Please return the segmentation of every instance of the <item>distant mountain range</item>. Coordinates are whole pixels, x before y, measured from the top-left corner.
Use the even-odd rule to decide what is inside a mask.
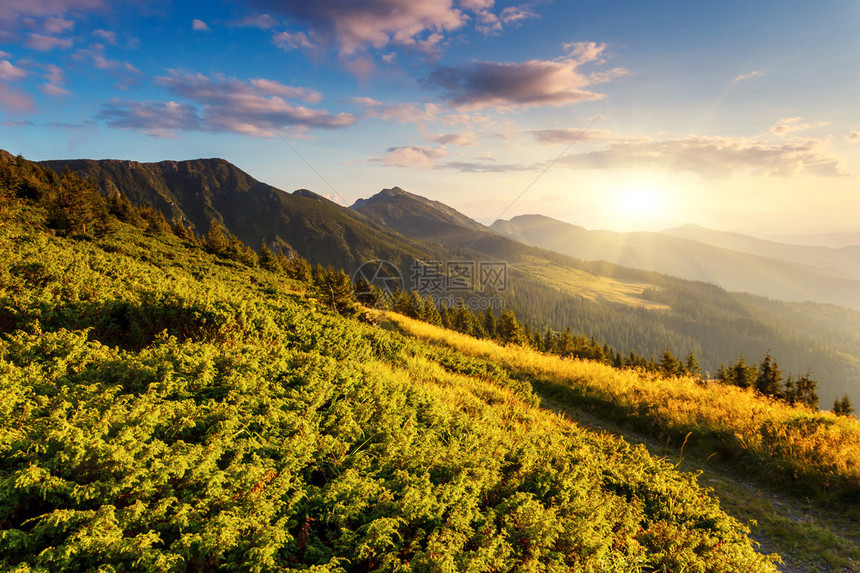
[[[63,160],[42,162],[57,172],[67,167],[91,180],[105,192],[119,190],[136,204],[149,204],[161,210],[167,218],[184,218],[198,234],[206,233],[213,218],[253,248],[265,243],[296,252],[313,262],[339,267],[351,274],[363,261],[385,259],[399,267],[408,285],[414,261],[503,261],[509,266],[508,288],[502,293],[458,292],[457,297],[502,295],[506,304],[531,325],[588,334],[620,351],[656,356],[668,347],[681,356],[692,350],[709,371],[743,353],[750,361],[759,360],[769,348],[785,370],[801,374],[809,368],[821,382],[821,405],[828,408],[836,395],[846,392],[860,404],[860,313],[835,305],[782,303],[747,294],[733,293],[699,280],[711,276],[711,282],[779,298],[812,299],[813,286],[804,276],[824,277],[830,268],[840,268],[836,257],[818,265],[810,250],[796,263],[777,258],[778,247],[734,238],[738,249],[761,249],[753,253],[706,244],[720,239],[703,229],[700,240],[664,233],[617,234],[591,231],[541,216],[523,216],[487,227],[446,205],[392,186],[346,209],[304,188],[289,194],[257,180],[221,158],[188,161],[148,163],[116,160]],[[850,297],[854,268],[846,262],[842,276],[826,280],[839,302],[856,307],[860,301]],[[698,229],[683,228],[673,233],[694,233]],[[622,256],[608,257],[614,247]]]
[[[809,301],[838,304],[860,310],[860,247],[831,248],[789,245],[738,234],[711,230],[693,225],[687,225],[659,233],[647,232],[622,233],[598,230],[590,230],[540,215],[522,215],[508,221],[498,220],[490,227],[493,231],[524,243],[545,248],[586,260],[603,260],[617,264],[715,284],[732,291],[746,292],[787,301]]]

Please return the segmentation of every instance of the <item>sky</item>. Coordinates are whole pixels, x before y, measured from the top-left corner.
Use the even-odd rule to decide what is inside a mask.
[[[259,179],[286,191],[308,188],[345,205],[394,185],[447,204],[482,222],[539,212],[590,229],[654,231],[687,223],[763,235],[860,231],[860,4],[854,0],[661,1],[327,0],[220,0],[205,2],[70,0],[4,0],[0,6],[0,148],[33,160],[79,158],[151,161],[222,157]]]

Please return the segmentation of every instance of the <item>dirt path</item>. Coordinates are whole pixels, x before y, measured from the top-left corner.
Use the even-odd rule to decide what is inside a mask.
[[[810,502],[785,495],[751,479],[746,481],[729,468],[711,459],[700,459],[686,454],[682,457],[682,444],[660,443],[647,436],[598,418],[582,410],[569,407],[539,393],[543,406],[566,417],[581,426],[594,431],[605,431],[622,437],[631,443],[643,443],[652,455],[672,461],[679,469],[693,473],[700,472],[698,482],[711,488],[725,511],[751,527],[750,537],[759,544],[759,550],[765,554],[778,553],[784,561],[778,568],[785,573],[828,571],[860,573],[860,524],[856,512],[853,520],[846,512],[818,507]]]

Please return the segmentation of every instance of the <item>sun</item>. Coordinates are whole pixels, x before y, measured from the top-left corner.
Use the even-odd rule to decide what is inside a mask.
[[[628,218],[636,218],[647,219],[659,215],[664,210],[664,197],[656,190],[649,188],[630,188],[619,190],[615,194],[615,203],[619,213]]]

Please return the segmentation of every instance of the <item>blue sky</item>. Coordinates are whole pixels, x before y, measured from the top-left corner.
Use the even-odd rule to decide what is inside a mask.
[[[116,158],[148,161],[222,156],[261,180],[288,191],[307,187],[345,204],[395,185],[449,204],[482,221],[536,211],[590,228],[657,230],[687,222],[763,234],[860,230],[860,112],[855,102],[860,100],[860,4],[852,0],[817,3],[792,1],[720,2],[413,0],[240,0],[205,3],[171,1],[112,3],[101,0],[5,0],[0,8],[0,148],[35,160],[57,158]]]

